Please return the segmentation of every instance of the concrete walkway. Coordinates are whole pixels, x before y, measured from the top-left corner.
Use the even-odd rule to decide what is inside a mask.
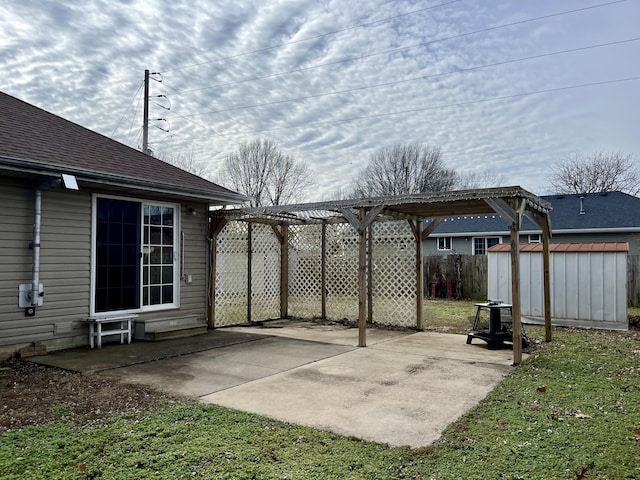
[[[466,346],[466,336],[426,332],[414,333],[379,330],[367,330],[367,348],[356,348],[358,331],[339,325],[322,325],[284,321],[267,324],[268,328],[238,327],[214,331],[204,336],[184,340],[177,345],[175,341],[106,346],[100,351],[87,349],[56,353],[37,359],[42,363],[68,368],[71,363],[80,364],[83,355],[91,370],[125,382],[151,385],[168,392],[197,397],[202,401],[255,413],[293,423],[301,424],[390,445],[418,447],[430,444],[440,436],[443,429],[480,401],[511,369],[512,353],[510,349],[488,351],[484,342]],[[155,350],[147,345],[155,346],[156,355],[139,352]]]

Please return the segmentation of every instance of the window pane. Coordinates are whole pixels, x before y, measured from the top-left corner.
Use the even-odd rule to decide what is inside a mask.
[[[173,216],[173,211],[174,209],[170,207],[163,207],[162,212],[162,224],[166,226],[173,226],[174,222]]]
[[[149,247],[150,252],[149,259],[149,263],[152,264],[160,264],[161,262],[161,248],[159,247]]]
[[[151,305],[155,305],[160,304],[161,296],[161,287],[159,286],[153,286],[149,288],[150,292],[150,303]]]
[[[173,261],[173,248],[171,247],[166,247],[162,248],[162,263],[165,264],[171,264]]]
[[[149,208],[149,219],[148,223],[152,225],[161,225],[161,218],[162,216],[161,207],[157,206],[150,205]]]
[[[169,227],[164,227],[162,233],[162,241],[164,245],[173,245],[173,228]]]
[[[162,269],[162,283],[165,284],[172,283],[173,281],[173,267],[171,266],[163,266]]]
[[[162,289],[162,302],[165,303],[173,303],[173,288],[170,284],[169,286],[163,286]]]
[[[155,245],[160,245],[162,236],[161,235],[161,227],[151,227],[150,231],[149,242],[150,244]]]
[[[491,247],[499,244],[499,238],[492,237],[494,238],[487,238],[487,249]]]
[[[161,283],[161,267],[151,267],[150,270],[150,274],[149,283],[152,284],[157,284]]]

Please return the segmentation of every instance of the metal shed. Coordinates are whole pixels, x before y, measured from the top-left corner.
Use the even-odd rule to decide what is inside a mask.
[[[626,242],[611,243],[584,243],[550,244],[551,317],[553,325],[586,327],[621,330],[628,330],[627,301],[627,257],[629,246]],[[544,322],[543,293],[542,288],[543,280],[541,266],[542,245],[527,244],[520,247],[521,318],[525,322],[537,324]],[[508,301],[512,298],[510,251],[509,245],[498,245],[488,250],[488,297]]]

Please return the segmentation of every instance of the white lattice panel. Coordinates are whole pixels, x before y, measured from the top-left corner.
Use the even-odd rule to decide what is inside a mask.
[[[416,283],[415,274],[415,247],[412,233],[406,221],[374,223],[373,244],[373,321],[380,324],[404,326],[415,326]],[[216,327],[247,322],[247,240],[248,228],[244,222],[230,222],[218,236],[218,245],[216,283]],[[348,223],[326,226],[327,257],[326,262],[327,318],[358,320],[358,234]],[[321,226],[317,225],[289,226],[289,315],[307,318],[320,317],[321,311]],[[252,236],[252,321],[278,318],[280,311],[280,245],[270,226],[254,224]]]
[[[375,223],[373,229],[373,321],[380,324],[410,327],[416,324],[415,316],[416,300],[415,256],[415,243],[413,234],[407,222],[393,222]]]
[[[326,261],[327,275],[327,317],[333,319],[341,319],[358,320],[358,265],[359,237],[354,228],[348,224],[328,225],[326,230],[327,240],[327,257]]]
[[[321,312],[321,225],[310,225],[306,226],[289,226],[289,315],[304,318],[311,318],[320,316]]]
[[[243,222],[229,222],[218,235],[217,242],[216,283],[215,302],[215,314],[214,325],[217,327],[233,325],[246,322],[247,318],[248,271],[247,224]]]
[[[279,318],[280,314],[280,244],[271,227],[267,225],[256,224],[252,225],[252,290],[251,321],[265,320],[273,318]]]

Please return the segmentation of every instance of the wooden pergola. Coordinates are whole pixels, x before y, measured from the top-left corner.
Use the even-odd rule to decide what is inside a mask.
[[[429,236],[445,218],[462,216],[489,215],[497,214],[508,223],[510,230],[510,248],[512,276],[513,364],[520,365],[522,358],[519,253],[519,232],[525,215],[541,228],[543,249],[544,307],[546,341],[551,341],[551,323],[549,261],[549,245],[551,230],[549,215],[551,208],[549,203],[518,186],[467,190],[310,203],[212,211],[210,226],[211,246],[211,269],[209,317],[211,323],[215,317],[215,284],[217,236],[228,222],[234,220],[271,225],[281,245],[280,313],[282,317],[287,317],[288,291],[288,225],[322,224],[322,251],[326,250],[324,225],[335,223],[348,223],[357,231],[359,245],[358,266],[358,321],[359,333],[358,346],[366,347],[367,294],[367,230],[375,221],[406,220],[410,225],[415,241],[416,305],[416,326],[420,331],[423,327],[423,240]],[[325,316],[326,294],[322,287],[322,315]],[[325,282],[324,273],[321,281]]]

